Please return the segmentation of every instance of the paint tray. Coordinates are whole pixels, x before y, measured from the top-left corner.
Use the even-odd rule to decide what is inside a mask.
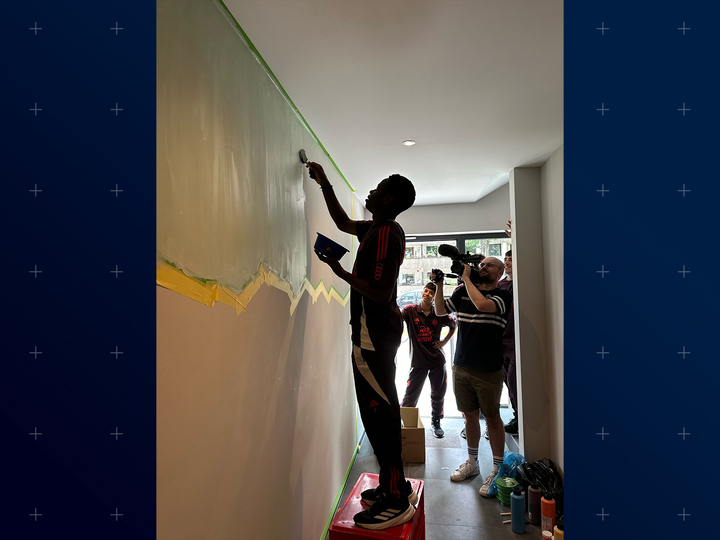
[[[350,251],[339,244],[319,233],[317,233],[317,238],[314,245],[314,250],[319,252],[323,254],[327,254],[326,249],[329,248],[331,249],[333,257],[338,260],[341,260],[344,255]]]

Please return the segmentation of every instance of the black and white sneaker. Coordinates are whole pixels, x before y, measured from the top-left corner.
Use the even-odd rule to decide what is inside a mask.
[[[405,497],[388,497],[382,494],[378,499],[370,508],[355,515],[354,518],[355,524],[359,527],[372,530],[381,530],[400,525],[412,520],[416,509],[409,502]]]
[[[431,427],[433,434],[436,438],[443,438],[444,436],[444,431],[441,426],[439,417],[436,419],[432,419],[431,423]]]
[[[382,493],[379,488],[369,489],[362,492],[361,497],[362,502],[370,506],[374,504],[380,497]],[[417,493],[413,489],[410,481],[406,481],[406,491],[408,494],[408,502],[413,506],[417,505],[419,499]]]

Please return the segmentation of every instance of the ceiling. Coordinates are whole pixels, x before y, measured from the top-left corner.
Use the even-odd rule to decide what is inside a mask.
[[[505,184],[513,167],[541,165],[563,142],[563,3],[557,0],[223,0],[361,199],[382,179],[393,173],[403,174],[415,183],[418,205],[473,202]],[[408,147],[400,144],[409,138],[418,144]]]

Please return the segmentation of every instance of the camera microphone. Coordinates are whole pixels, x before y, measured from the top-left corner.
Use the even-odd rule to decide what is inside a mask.
[[[438,253],[442,256],[452,258],[452,263],[449,271],[458,276],[461,276],[465,273],[464,264],[468,264],[470,267],[470,280],[474,283],[479,283],[480,277],[478,269],[473,266],[483,259],[485,257],[480,254],[473,255],[469,254],[461,254],[455,246],[444,244],[438,245]],[[449,277],[451,274],[445,274]]]
[[[446,244],[440,244],[438,247],[438,252],[441,256],[448,257],[452,259],[457,259],[459,255],[458,249],[454,246]]]

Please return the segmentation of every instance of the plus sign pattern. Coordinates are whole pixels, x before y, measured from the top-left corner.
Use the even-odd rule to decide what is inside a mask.
[[[687,472],[682,463],[693,463],[718,436],[714,387],[718,378],[712,339],[716,332],[718,285],[709,272],[716,267],[717,200],[720,190],[714,170],[706,168],[708,157],[716,153],[718,110],[708,68],[719,45],[713,24],[720,13],[717,4],[666,2],[651,9],[621,1],[565,2],[565,418],[565,525],[587,540],[606,538],[702,538],[701,520],[715,512],[710,502],[679,486]],[[663,496],[622,496],[624,480],[640,471],[662,470],[667,474],[644,476],[642,493]],[[714,486],[720,479],[718,471],[703,470],[702,481]]]
[[[34,1],[8,3],[3,8],[2,50],[9,52],[5,57],[2,109],[4,140],[0,150],[4,178],[0,209],[3,220],[2,265],[4,319],[0,403],[0,433],[5,463],[2,485],[3,515],[0,537],[27,540],[58,537],[118,539],[155,537],[155,229],[155,2]]]

